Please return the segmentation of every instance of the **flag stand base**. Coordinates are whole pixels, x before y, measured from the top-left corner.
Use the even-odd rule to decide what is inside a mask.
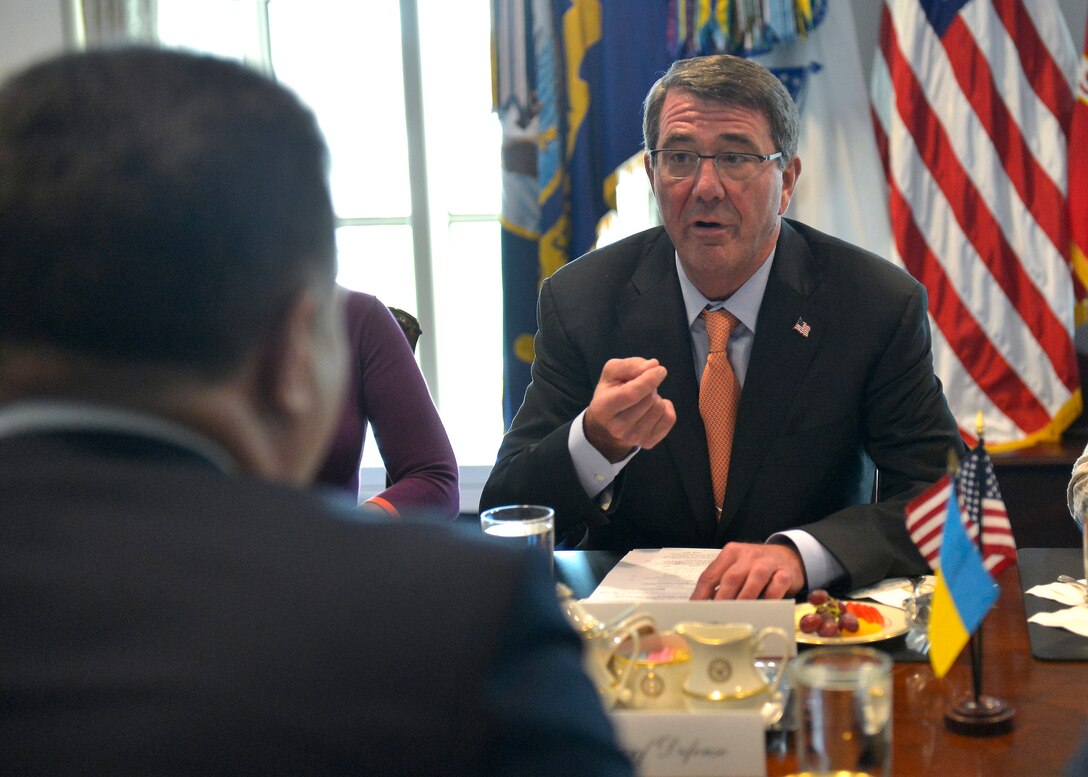
[[[955,733],[971,736],[992,736],[1006,733],[1012,729],[1015,710],[1004,701],[990,696],[982,695],[977,699],[971,698],[954,705],[945,714],[945,727]]]

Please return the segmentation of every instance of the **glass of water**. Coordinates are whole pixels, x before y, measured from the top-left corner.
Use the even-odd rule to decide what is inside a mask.
[[[891,660],[889,656],[872,648],[854,647],[830,647],[806,650],[791,663],[791,675],[800,723],[797,739],[798,773],[888,777],[891,773],[892,725],[892,695]]]
[[[538,505],[506,505],[483,511],[480,516],[482,532],[490,536],[499,537],[531,547],[537,548],[546,554],[550,566],[554,549],[554,512],[552,508]]]

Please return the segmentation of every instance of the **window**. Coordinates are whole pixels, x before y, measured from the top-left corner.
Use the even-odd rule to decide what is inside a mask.
[[[491,112],[489,3],[452,3],[447,0],[374,0],[364,3],[335,0],[157,0],[158,35],[163,43],[238,58],[271,72],[313,108],[331,149],[331,189],[338,218],[339,280],[342,285],[376,294],[383,302],[416,313],[424,328],[417,355],[461,464],[489,469],[502,436],[502,316],[499,214],[501,193],[499,121]],[[372,439],[366,445],[364,466],[382,466]],[[463,486],[471,488],[472,473],[463,473]]]

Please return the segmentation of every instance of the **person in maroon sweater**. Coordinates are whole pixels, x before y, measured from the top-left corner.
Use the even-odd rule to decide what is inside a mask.
[[[406,508],[452,519],[459,513],[458,470],[453,450],[402,328],[387,308],[373,295],[355,291],[344,291],[349,343],[351,380],[335,436],[316,481],[358,494],[359,470],[368,422],[373,425],[376,441],[388,475],[388,488],[364,502],[397,517]]]

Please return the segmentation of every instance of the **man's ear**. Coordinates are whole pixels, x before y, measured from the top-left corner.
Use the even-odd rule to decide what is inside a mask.
[[[270,340],[264,354],[260,391],[262,403],[267,411],[284,419],[303,417],[312,412],[315,403],[320,401],[315,384],[316,336],[320,308],[311,290],[303,290],[292,299],[274,335]]]
[[[308,482],[322,462],[342,407],[347,381],[346,325],[339,293],[334,291],[331,282],[326,289],[315,284],[300,291],[288,302],[274,331],[268,337],[263,351],[258,351],[255,360],[256,386],[250,387],[280,477],[296,482]]]
[[[799,177],[801,172],[801,161],[799,157],[795,155],[786,166],[782,173],[782,189],[778,214],[783,215],[787,209],[791,200]]]

